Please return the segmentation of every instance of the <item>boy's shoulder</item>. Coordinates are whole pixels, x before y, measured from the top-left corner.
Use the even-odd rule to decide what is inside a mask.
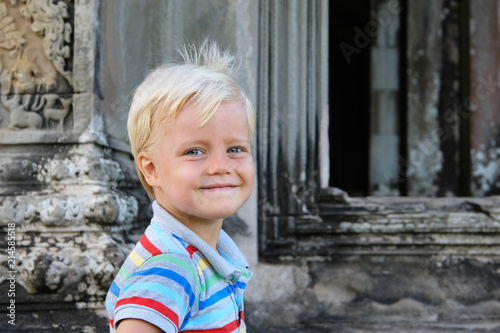
[[[138,255],[141,259],[137,258],[137,263],[152,262],[165,260],[169,257],[191,262],[193,261],[193,253],[197,251],[193,246],[184,242],[182,238],[174,233],[164,229],[155,223],[151,223],[145,231],[141,238],[131,253],[132,256]]]
[[[151,223],[147,228],[142,236],[126,259],[120,271],[120,275],[126,280],[133,274],[139,270],[149,269],[152,267],[159,267],[167,265],[174,265],[191,273],[197,271],[197,259],[192,256],[197,250],[191,245],[186,243],[178,236],[173,233],[163,229],[154,223]]]
[[[191,309],[197,311],[200,294],[203,290],[201,278],[198,273],[197,255],[190,255],[191,247],[171,231],[151,223],[146,229],[143,235],[129,254],[112,284],[106,298],[106,305],[111,325],[117,320],[134,317],[139,315],[151,322],[164,323],[162,327],[171,327],[164,319],[169,318],[175,325],[179,324],[178,314],[166,309]],[[159,311],[165,316],[158,319],[155,311]]]

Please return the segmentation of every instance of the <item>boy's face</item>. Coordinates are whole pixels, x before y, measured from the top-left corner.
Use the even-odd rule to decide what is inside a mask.
[[[186,224],[214,220],[220,220],[236,212],[247,200],[251,194],[254,181],[254,166],[251,151],[251,139],[249,135],[247,116],[243,104],[239,102],[222,102],[214,117],[204,127],[199,127],[198,106],[193,103],[185,107],[174,120],[166,122],[155,134],[157,141],[150,156],[150,162],[146,161],[144,170],[151,176],[144,175],[154,189],[156,199],[161,206],[180,221]]]

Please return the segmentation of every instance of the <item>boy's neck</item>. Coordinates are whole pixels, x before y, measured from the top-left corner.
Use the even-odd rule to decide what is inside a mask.
[[[222,225],[223,219],[213,221],[211,220],[193,221],[189,220],[189,221],[178,220],[182,223],[201,238],[203,240],[211,247],[216,251],[218,251],[216,247]]]
[[[195,218],[191,216],[186,216],[172,211],[168,209],[162,205],[158,202],[162,208],[166,210],[172,216],[191,230],[211,247],[216,251],[218,251],[216,247],[223,222],[223,219],[213,220],[199,218]]]

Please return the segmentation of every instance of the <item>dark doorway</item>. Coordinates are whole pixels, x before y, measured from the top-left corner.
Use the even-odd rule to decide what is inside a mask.
[[[352,0],[350,1],[330,1],[330,58],[329,62],[330,70],[329,86],[330,104],[330,185],[345,190],[352,196],[368,196],[369,180],[369,131],[370,95],[370,37],[365,31],[369,22],[370,2],[365,0]]]

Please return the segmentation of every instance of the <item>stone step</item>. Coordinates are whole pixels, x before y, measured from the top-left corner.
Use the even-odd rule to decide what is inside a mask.
[[[379,333],[456,333],[468,332],[481,333],[494,333],[500,332],[500,321],[480,321],[476,322],[459,323],[445,322],[436,323],[414,322],[375,323],[369,322],[362,323],[356,322],[328,323],[314,323],[304,324],[297,327],[267,328],[249,328],[248,332],[286,333]]]

